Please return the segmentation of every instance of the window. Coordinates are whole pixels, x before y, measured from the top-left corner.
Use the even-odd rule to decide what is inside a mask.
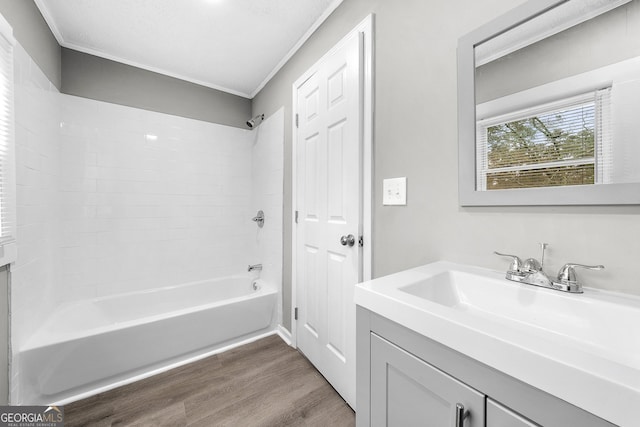
[[[477,190],[484,191],[506,189],[600,184],[608,181],[610,159],[609,150],[610,122],[609,118],[610,92],[608,88],[534,107],[506,115],[481,120],[477,124]]]
[[[15,195],[14,150],[14,109],[13,52],[14,40],[11,27],[0,15],[0,266],[15,261],[15,228],[16,224],[15,217]]]

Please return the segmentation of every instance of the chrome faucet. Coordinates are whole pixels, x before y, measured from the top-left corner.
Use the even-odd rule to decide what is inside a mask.
[[[262,270],[262,264],[257,264],[253,265],[249,265],[248,268],[248,272],[255,271],[253,270],[258,270],[258,271]]]
[[[556,280],[551,280],[543,270],[544,254],[547,244],[541,243],[542,254],[540,262],[533,258],[529,258],[523,262],[518,256],[493,252],[497,255],[511,258],[512,260],[505,277],[506,279],[521,283],[552,289],[572,293],[583,293],[582,285],[578,280],[575,271],[575,267],[597,270],[605,269],[603,265],[590,266],[573,263],[568,263],[563,266],[558,273]]]
[[[261,228],[264,226],[264,222],[265,218],[264,213],[262,210],[259,210],[256,216],[252,218],[252,221],[256,222],[259,228]]]

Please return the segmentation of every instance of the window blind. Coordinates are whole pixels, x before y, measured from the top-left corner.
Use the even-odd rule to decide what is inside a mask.
[[[0,15],[0,266],[15,261],[15,232],[16,226],[15,203],[14,128],[14,90],[13,67],[13,51],[15,43],[10,25]]]
[[[477,189],[481,191],[487,190],[575,185],[586,185],[607,182],[611,168],[610,139],[611,130],[610,115],[610,89],[603,89],[499,117],[483,120],[478,123],[477,142],[478,157],[477,172]]]

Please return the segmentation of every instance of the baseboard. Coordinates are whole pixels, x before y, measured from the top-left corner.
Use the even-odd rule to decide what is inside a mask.
[[[293,342],[291,333],[284,327],[282,325],[278,325],[276,331],[276,333],[280,336],[283,341],[288,344],[288,345],[293,347]]]

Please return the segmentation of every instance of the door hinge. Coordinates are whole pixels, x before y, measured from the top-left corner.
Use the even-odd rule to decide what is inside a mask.
[[[363,236],[359,236],[359,238],[358,243],[359,247],[363,247],[364,243],[364,241]]]
[[[296,112],[295,119],[295,123],[297,129],[299,126],[299,116]]]
[[[295,222],[297,225],[298,221],[299,213],[296,209],[295,214]]]
[[[298,320],[298,307],[295,307],[294,310],[294,320]]]

